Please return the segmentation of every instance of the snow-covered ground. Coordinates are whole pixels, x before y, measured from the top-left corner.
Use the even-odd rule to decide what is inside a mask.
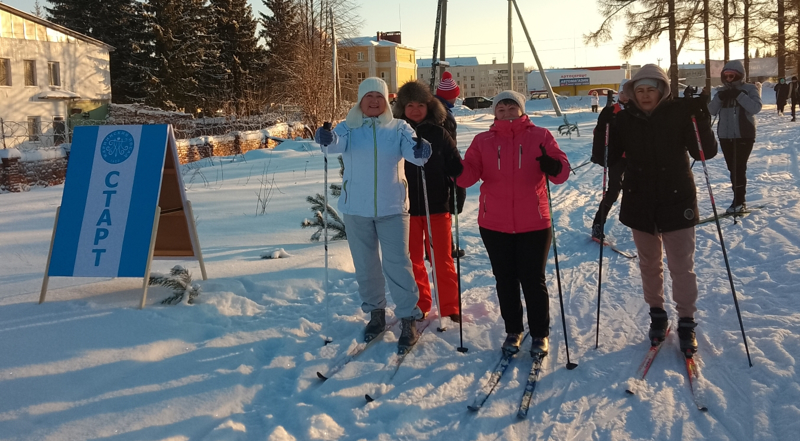
[[[800,124],[778,116],[772,103],[758,116],[759,134],[749,166],[748,204],[766,206],[734,225],[731,219],[721,221],[753,364],[749,367],[714,222],[697,228],[697,261],[701,294],[697,316],[703,386],[707,391],[709,412],[698,412],[692,401],[676,339],[670,338],[651,369],[646,388],[635,397],[624,392],[646,349],[647,310],[642,299],[638,263],[606,250],[604,257],[599,348],[594,348],[598,289],[598,246],[589,240],[589,227],[599,201],[602,170],[594,165],[580,168],[564,185],[552,186],[559,261],[571,359],[580,367],[568,371],[552,251],[548,273],[553,322],[551,356],[547,358],[528,418],[520,421],[515,414],[531,360],[524,351],[513,362],[496,391],[477,414],[466,410],[498,357],[504,333],[494,291],[494,281],[476,224],[478,186],[471,187],[460,221],[461,242],[468,255],[461,261],[464,312],[463,343],[470,351],[461,354],[459,327],[452,323],[441,333],[430,326],[390,384],[380,385],[396,347],[398,328],[324,384],[315,375],[359,340],[366,319],[360,308],[347,243],[335,242],[330,245],[330,293],[324,291],[324,252],[322,244],[308,242],[313,230],[300,228],[301,221],[312,216],[305,198],[323,190],[322,153],[291,142],[271,151],[253,151],[232,161],[216,160],[186,167],[184,177],[196,218],[209,279],[201,282],[198,262],[154,261],[154,271],[166,272],[178,262],[189,269],[202,289],[197,305],[161,306],[167,288],[151,287],[146,309],[138,310],[142,280],[51,278],[47,303],[37,304],[56,208],[60,203],[62,186],[0,196],[0,440],[523,440],[686,440],[796,440],[800,431],[800,306],[796,298],[800,281],[800,165]],[[571,98],[562,102],[570,120],[579,124],[582,137],[556,137],[575,167],[588,159],[590,136],[597,115],[589,112],[588,100]],[[476,134],[488,128],[492,117],[485,111],[459,116],[459,146],[463,152]],[[708,163],[714,194],[722,209],[730,203],[731,191],[722,153]],[[527,103],[533,122],[554,131],[561,123],[545,99]],[[614,207],[607,229],[622,250],[635,249],[629,231],[618,222]],[[712,211],[701,166],[694,166],[702,217]],[[262,260],[262,253],[290,256]],[[380,395],[367,405],[364,394]],[[774,95],[767,90],[764,101],[774,103]],[[323,346],[323,336],[333,337],[333,344]],[[339,181],[334,167],[329,180]],[[667,307],[674,321],[674,305]]]

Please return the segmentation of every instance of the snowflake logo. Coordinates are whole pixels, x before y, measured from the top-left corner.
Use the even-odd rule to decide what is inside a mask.
[[[131,156],[135,145],[133,137],[129,132],[122,130],[116,130],[107,135],[103,140],[101,144],[101,156],[108,164],[118,164],[123,162]]]

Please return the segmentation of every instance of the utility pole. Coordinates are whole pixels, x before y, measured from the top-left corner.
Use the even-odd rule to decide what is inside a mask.
[[[440,48],[441,54],[440,61],[446,61],[446,37],[447,15],[447,0],[442,0],[441,21]],[[446,66],[440,64],[440,68],[438,76],[440,79],[443,74],[446,68]]]
[[[513,46],[512,23],[512,0],[508,0],[508,65],[509,85],[509,89],[514,91],[513,74]]]

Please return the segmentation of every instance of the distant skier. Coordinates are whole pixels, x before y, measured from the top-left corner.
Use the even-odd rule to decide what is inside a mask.
[[[422,166],[431,155],[431,145],[417,136],[411,126],[405,121],[393,118],[389,105],[387,84],[379,78],[369,77],[359,84],[357,104],[349,111],[345,120],[332,131],[320,127],[315,134],[315,141],[328,148],[328,153],[341,153],[344,164],[342,194],[338,203],[347,231],[347,239],[353,260],[362,310],[372,316],[364,331],[364,341],[369,342],[385,330],[386,281],[396,306],[395,315],[401,318],[402,332],[397,344],[401,353],[415,344],[418,338],[415,320],[423,316],[418,306],[419,291],[415,282],[408,251],[409,219],[403,160]]]
[[[608,167],[608,186],[594,219],[591,231],[592,238],[599,242],[603,235],[603,228],[610,210],[618,198],[621,189],[626,163],[625,158],[621,157],[613,166]],[[593,133],[593,144],[591,160],[594,164],[603,165],[605,152],[605,144],[606,124],[613,125],[617,114],[623,109],[629,100],[623,89],[624,84],[629,80],[623,79],[620,85],[620,90],[618,96],[618,102],[612,106],[604,108],[598,117],[598,122]]]
[[[669,80],[665,72],[655,64],[646,64],[622,89],[629,99],[625,109],[617,114],[609,136],[608,164],[612,166],[624,156],[627,162],[623,184],[623,195],[619,218],[622,223],[631,228],[638,255],[645,301],[649,305],[651,321],[648,337],[654,345],[664,340],[668,324],[668,318],[664,306],[664,276],[662,247],[666,252],[667,262],[672,280],[672,292],[679,316],[678,329],[681,350],[691,356],[697,349],[694,315],[698,293],[697,279],[694,272],[695,226],[699,220],[695,185],[688,156],[699,160],[700,156],[693,124],[690,115],[696,116],[703,149],[706,159],[715,157],[717,150],[704,98],[673,100],[670,93]]]
[[[789,97],[791,101],[791,108],[792,122],[796,121],[795,107],[800,105],[800,83],[798,83],[798,76],[793,76],[790,84],[789,91]]]
[[[780,78],[777,84],[773,88],[776,94],[776,103],[777,111],[779,115],[783,116],[785,107],[789,96],[790,86],[789,84],[786,84],[785,78]]]
[[[722,84],[708,106],[711,115],[719,115],[717,130],[720,143],[729,172],[733,190],[733,200],[726,213],[738,213],[746,210],[745,194],[747,181],[746,172],[748,159],[752,151],[756,135],[756,122],[754,115],[760,112],[762,105],[759,89],[753,84],[744,83],[744,67],[742,61],[734,60],[726,64],[721,73]]]
[[[417,81],[409,81],[400,88],[397,95],[397,102],[393,109],[394,116],[405,120],[414,128],[418,136],[430,142],[433,150],[431,157],[424,167],[426,180],[427,202],[424,196],[421,168],[406,161],[405,170],[408,188],[410,223],[409,250],[414,274],[420,293],[418,305],[425,316],[432,308],[431,287],[425,265],[425,254],[430,255],[430,239],[428,232],[425,204],[428,203],[433,241],[433,255],[438,286],[439,304],[441,317],[447,317],[456,322],[460,322],[458,292],[458,280],[452,254],[451,225],[451,207],[456,203],[452,182],[462,171],[461,157],[454,140],[443,126],[447,113],[443,105],[430,92],[428,86]]]
[[[592,91],[590,95],[591,97],[591,110],[594,114],[598,112],[599,101],[599,97],[597,91]]]
[[[486,248],[497,284],[497,294],[507,336],[502,346],[503,350],[510,353],[517,353],[524,335],[523,308],[519,293],[521,285],[527,308],[528,325],[532,339],[531,353],[547,353],[549,349],[549,300],[546,283],[545,270],[551,239],[551,214],[549,210],[545,178],[558,185],[567,180],[570,168],[567,158],[548,129],[535,126],[524,112],[525,97],[518,92],[507,90],[495,95],[493,102],[494,123],[488,131],[475,136],[463,159],[464,171],[457,181],[460,186],[469,187],[481,179],[478,221],[481,237]]]

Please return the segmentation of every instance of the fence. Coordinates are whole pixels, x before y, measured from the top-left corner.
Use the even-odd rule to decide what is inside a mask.
[[[30,118],[26,121],[9,121],[0,119],[0,150],[13,148],[23,151],[54,148],[63,143],[70,143],[74,126],[165,124],[172,124],[177,139],[188,139],[206,136],[217,136],[231,133],[261,130],[283,122],[301,120],[301,116],[290,112],[284,113],[273,113],[245,118],[214,117],[216,118],[182,119],[172,118],[167,114],[161,116],[150,113],[130,113],[101,120],[74,118],[68,121],[57,119],[50,121],[43,121],[39,118]],[[304,135],[310,137],[310,131]]]

